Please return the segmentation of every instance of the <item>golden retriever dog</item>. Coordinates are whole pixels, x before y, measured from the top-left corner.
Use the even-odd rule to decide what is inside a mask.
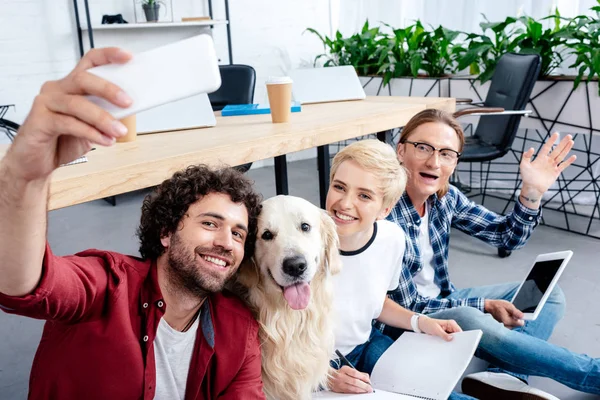
[[[330,276],[340,271],[341,265],[338,250],[338,241],[335,224],[325,211],[300,198],[289,196],[276,196],[265,201],[259,218],[255,252],[252,262],[241,266],[237,280],[245,289],[244,297],[254,311],[260,326],[260,336],[262,347],[262,371],[265,395],[271,399],[310,399],[313,391],[326,384],[329,368],[329,363],[334,351],[334,337],[332,307],[332,290]]]

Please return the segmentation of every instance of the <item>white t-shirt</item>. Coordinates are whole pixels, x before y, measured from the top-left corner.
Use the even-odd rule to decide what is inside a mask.
[[[440,294],[441,290],[434,282],[435,272],[433,265],[433,260],[434,254],[431,243],[428,229],[429,225],[428,221],[429,217],[429,210],[430,206],[426,202],[425,213],[421,219],[419,236],[418,239],[419,243],[419,247],[422,263],[422,270],[413,277],[413,280],[417,287],[417,292],[422,296],[428,298],[435,298]]]
[[[337,349],[344,354],[348,354],[353,348],[366,342],[371,334],[372,320],[378,318],[382,310],[387,292],[398,287],[405,245],[404,231],[393,222],[383,220],[376,222],[373,236],[363,248],[350,252],[341,251],[342,265],[342,272],[333,276],[334,298],[334,312],[336,317],[335,336],[335,344]]]
[[[174,329],[161,317],[154,342],[156,371],[156,379],[155,400],[184,399],[185,395],[188,374],[200,318],[198,317],[189,329],[185,332],[181,332]]]

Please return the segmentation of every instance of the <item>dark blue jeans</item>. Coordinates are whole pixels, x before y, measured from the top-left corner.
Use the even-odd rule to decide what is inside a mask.
[[[579,391],[596,394],[600,394],[600,358],[593,358],[584,354],[579,354],[547,342],[556,324],[563,316],[565,309],[565,296],[557,285],[550,295],[538,318],[534,321],[527,321],[524,327],[513,329],[507,329],[490,315],[471,307],[457,307],[429,314],[431,318],[446,319],[454,319],[463,330],[481,329],[483,333],[476,355],[494,365],[492,372],[505,371],[526,381],[528,375],[547,377]],[[456,299],[474,297],[511,300],[520,284],[514,283],[463,289],[454,292],[447,298]],[[393,329],[386,328],[386,333],[394,334]],[[591,305],[590,312],[594,312]]]
[[[368,341],[356,347],[349,353],[345,356],[359,371],[371,374],[376,363],[383,354],[394,342],[390,337],[385,335],[373,327],[370,337]],[[452,392],[448,400],[474,400],[474,398],[466,395]],[[342,366],[336,360],[332,360],[331,364],[333,368],[339,369]]]

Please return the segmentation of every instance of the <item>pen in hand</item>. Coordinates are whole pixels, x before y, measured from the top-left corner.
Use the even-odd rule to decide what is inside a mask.
[[[355,366],[338,350],[336,348],[335,352],[336,354],[339,358],[343,366],[344,364],[351,368],[355,370],[357,370]],[[365,381],[365,383],[367,383],[372,388],[372,385],[368,382]],[[372,391],[375,392],[375,391],[373,388]]]

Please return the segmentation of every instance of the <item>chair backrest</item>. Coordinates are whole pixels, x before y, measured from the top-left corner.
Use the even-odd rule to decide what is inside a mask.
[[[253,67],[246,65],[223,65],[219,66],[222,82],[221,87],[215,92],[208,95],[214,112],[219,111],[229,104],[251,104],[253,100],[256,80],[256,74]]]
[[[533,54],[526,54],[506,53],[499,60],[491,80],[491,84],[486,98],[484,102],[485,107],[501,107],[507,110],[524,110],[527,104],[536,81],[538,77],[541,65],[541,59],[539,55]],[[482,116],[475,132],[475,136],[486,143],[494,145],[505,152],[510,149],[517,133],[521,117],[520,115],[497,116]]]

